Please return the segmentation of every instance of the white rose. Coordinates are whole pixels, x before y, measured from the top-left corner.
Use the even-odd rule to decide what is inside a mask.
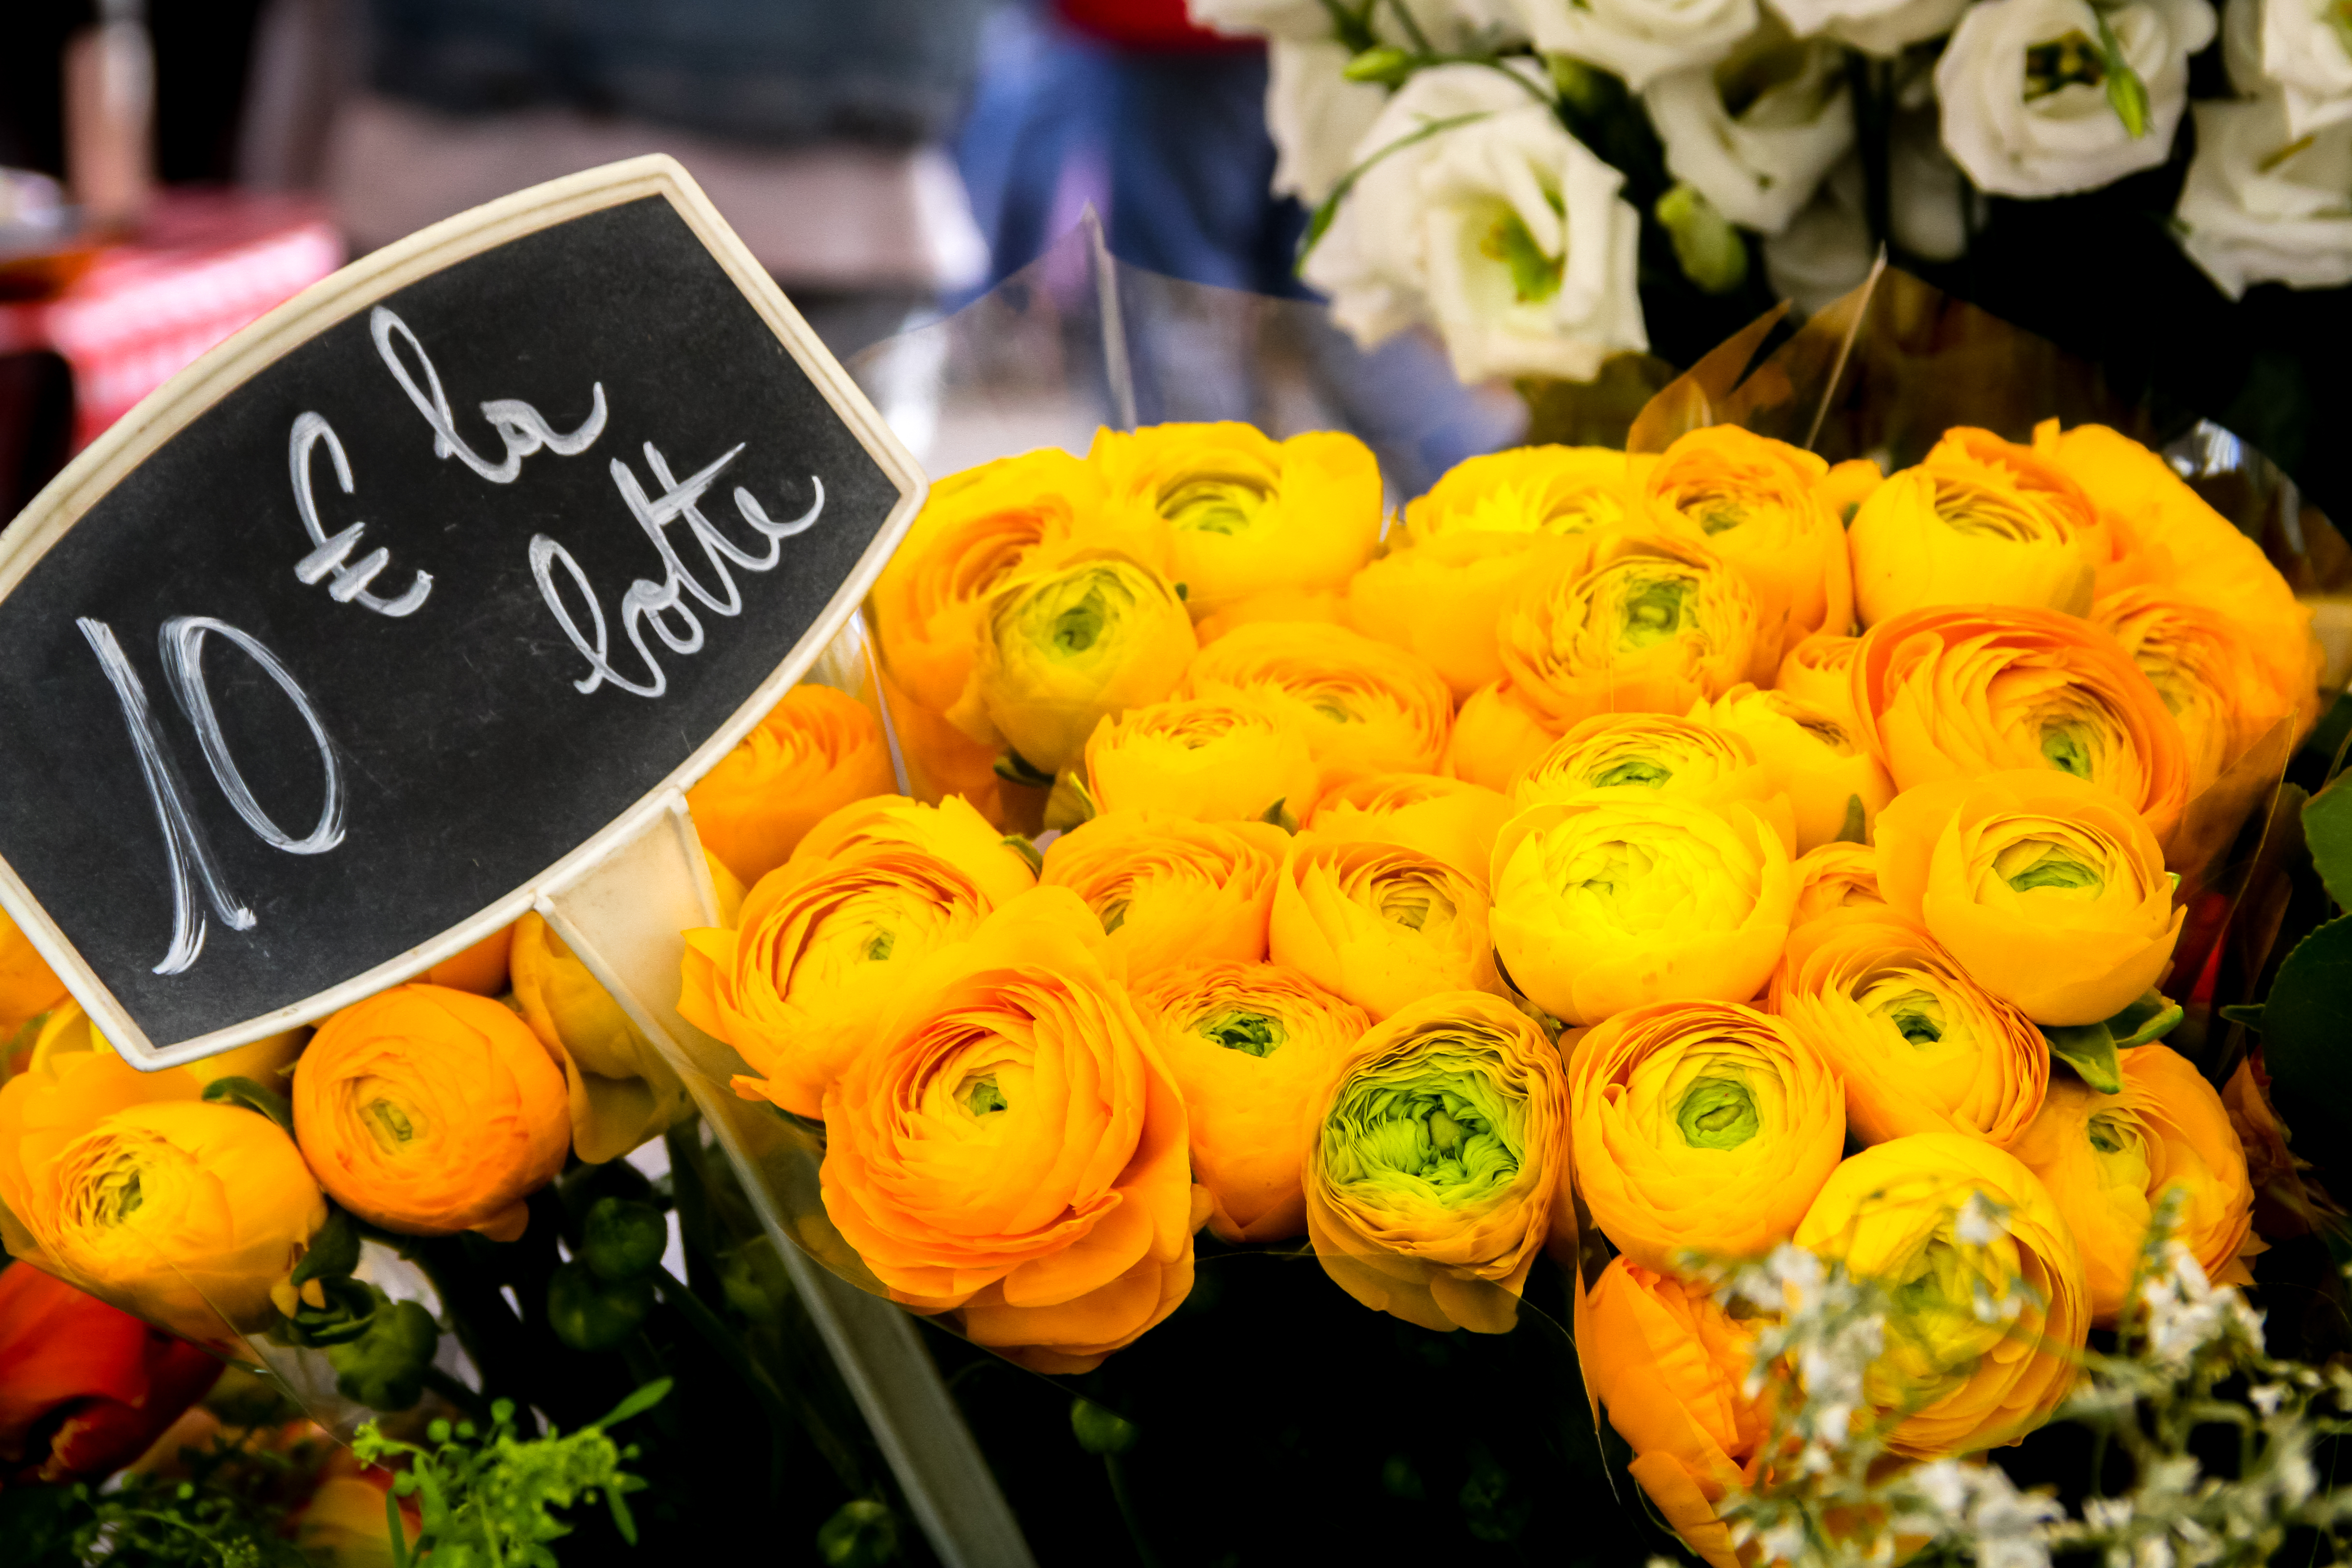
[[[1798,37],[1827,36],[1878,57],[1892,58],[1911,44],[1934,37],[1950,30],[1969,0],[1770,0],[1773,7]]]
[[[2257,7],[2261,74],[2284,89],[2284,108],[2289,131],[2296,138],[2320,127],[2352,120],[2352,22],[2341,17],[2329,0],[2267,0]],[[2249,84],[2240,80],[2241,90],[2250,90]]]
[[[1269,41],[1265,114],[1267,129],[1278,153],[1271,188],[1276,193],[1295,195],[1310,209],[1323,202],[1351,165],[1354,151],[1388,102],[1388,90],[1377,84],[1349,81],[1340,73],[1351,54],[1344,46],[1329,41],[1301,42],[1277,37]]]
[[[1418,321],[1434,322],[1446,340],[1457,376],[1466,382],[1519,373],[1590,380],[1612,353],[1648,347],[1635,281],[1640,220],[1619,193],[1623,177],[1568,134],[1549,109],[1527,89],[1538,79],[1466,63],[1418,72],[1396,93],[1355,151],[1354,162],[1364,170],[1305,264],[1305,280],[1331,296],[1333,317],[1368,347]],[[1464,122],[1427,133],[1433,124],[1459,119]]]
[[[1854,143],[1854,122],[1841,50],[1827,42],[1796,43],[1774,26],[1762,30],[1720,65],[1677,72],[1654,82],[1643,95],[1672,173],[1695,186],[1732,222],[1777,235],[1810,199],[1824,174]],[[1739,95],[1737,111],[1726,99],[1727,89]]]
[[[1762,246],[1768,279],[1778,295],[1793,302],[1799,311],[1811,317],[1867,280],[1877,253],[1864,214],[1864,176],[1858,157],[1850,154],[1827,174],[1811,201],[1780,234],[1765,237]]]
[[[1663,75],[1719,60],[1753,30],[1759,18],[1756,0],[1517,0],[1522,24],[1539,50],[1566,55],[1618,74],[1632,90],[1640,91]]]
[[[2296,287],[2327,287],[2352,282],[2352,122],[2338,122],[2298,136],[2291,130],[2289,107],[2283,92],[2255,101],[2197,103],[2197,147],[2175,214],[2184,251],[2233,299],[2253,284],[2276,280]]]
[[[2166,160],[2186,99],[2188,57],[2212,40],[2216,21],[2207,0],[2135,0],[2106,14],[2125,59],[2146,87],[2150,113],[2144,135],[2133,137],[2108,99],[2104,82],[2098,18],[2085,0],[1984,0],[1966,12],[1936,69],[1945,146],[1979,188],[1995,193],[2030,198],[2090,190]]]

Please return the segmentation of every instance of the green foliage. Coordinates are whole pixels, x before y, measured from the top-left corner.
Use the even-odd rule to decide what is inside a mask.
[[[266,1116],[291,1134],[292,1118],[290,1104],[285,1096],[248,1078],[238,1076],[226,1076],[211,1081],[203,1090],[203,1100],[236,1105]]]
[[[2352,1053],[2344,1049],[2347,999],[2352,997],[2352,916],[2343,916],[2322,925],[2297,944],[2282,963],[2259,1016],[2264,1064],[2273,1080],[2274,1103],[2285,1108],[2300,1137],[2296,1146],[2318,1151],[2342,1148],[2341,1136],[2352,1128]]]
[[[598,1198],[589,1209],[583,1223],[583,1241],[579,1256],[599,1278],[613,1282],[635,1278],[659,1265],[668,1240],[667,1224],[661,1210],[649,1204],[609,1196]]]
[[[871,1499],[856,1499],[843,1505],[817,1531],[816,1542],[819,1556],[828,1568],[879,1568],[898,1559],[898,1530],[895,1517],[886,1504]]]
[[[2301,821],[2305,840],[2319,874],[2331,898],[2339,907],[2352,909],[2352,775],[2340,775],[2302,805]]]
[[[308,1568],[287,1529],[292,1500],[303,1496],[327,1449],[322,1442],[300,1442],[285,1450],[265,1445],[268,1427],[222,1435],[205,1447],[182,1449],[179,1478],[130,1473],[106,1492],[85,1484],[64,1488],[16,1488],[0,1493],[0,1558],[19,1568]]]
[[[438,1345],[439,1329],[428,1311],[416,1301],[381,1303],[359,1337],[328,1347],[327,1356],[338,1374],[337,1389],[346,1396],[378,1411],[394,1412],[412,1408],[422,1396],[425,1374]]]
[[[601,1278],[585,1260],[575,1260],[556,1269],[550,1277],[547,1293],[548,1322],[558,1340],[572,1349],[590,1352],[610,1350],[621,1345],[642,1326],[654,1307],[655,1283],[646,1272],[617,1281]]]
[[[2122,1086],[2117,1051],[2159,1040],[2180,1023],[2185,1013],[2179,1005],[2152,989],[2116,1015],[2101,1022],[2084,1026],[2040,1026],[2053,1055],[2070,1064],[2087,1085],[2103,1093],[2118,1093]]]
[[[353,1437],[353,1452],[363,1463],[404,1466],[387,1501],[388,1513],[396,1513],[399,1498],[415,1498],[420,1512],[421,1532],[412,1547],[395,1525],[393,1534],[397,1568],[558,1568],[551,1544],[571,1530],[549,1511],[603,1498],[622,1537],[634,1544],[636,1530],[625,1497],[646,1484],[620,1469],[636,1451],[616,1446],[604,1430],[657,1404],[669,1392],[670,1381],[663,1378],[642,1387],[605,1417],[572,1434],[520,1439],[514,1429],[512,1402],[497,1400],[487,1434],[467,1422],[433,1421],[422,1446],[388,1438],[371,1422]]]
[[[1141,1436],[1137,1427],[1112,1411],[1083,1397],[1073,1400],[1070,1416],[1073,1432],[1080,1448],[1088,1453],[1109,1457],[1124,1454],[1132,1449]]]

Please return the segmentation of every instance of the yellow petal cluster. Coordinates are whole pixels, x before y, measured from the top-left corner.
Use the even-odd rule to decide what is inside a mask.
[[[1780,692],[1742,684],[1710,705],[1694,706],[1691,716],[1748,744],[1775,789],[1791,804],[1794,850],[1801,854],[1840,839],[1864,840],[1880,810],[1894,797],[1894,785],[1880,762],[1863,746],[1856,732],[1828,712]]]
[[[1321,777],[1307,731],[1293,715],[1255,695],[1198,697],[1151,704],[1101,721],[1085,747],[1083,761],[1090,795],[1100,810],[1156,810],[1210,821],[1297,820],[1313,810]]]
[[[1325,792],[1304,826],[1324,839],[1371,839],[1429,853],[1473,875],[1483,875],[1489,863],[1495,837],[1514,808],[1503,793],[1460,779],[1433,774],[1370,774],[1359,776]]]
[[[1092,909],[1131,977],[1139,979],[1171,967],[1225,961],[1256,963],[1266,957],[1268,919],[1289,837],[1276,827],[1257,821],[1204,822],[1152,810],[1129,809],[1101,815],[1056,839],[1045,853],[1040,883],[1070,888]]]
[[[1500,990],[1489,936],[1486,891],[1482,879],[1431,853],[1373,840],[1334,840],[1308,831],[1295,838],[1276,883],[1269,931],[1268,955],[1382,1019],[1423,997],[1441,991]]]
[[[854,697],[825,686],[808,685],[791,689],[745,740],[719,762],[687,795],[702,845],[748,885],[782,863],[812,825],[851,800],[895,794],[898,789],[887,738],[873,711]]]
[[[1186,674],[1182,695],[1255,697],[1290,717],[1307,738],[1310,751],[1326,770],[1342,775],[1359,772],[1423,772],[1437,769],[1446,755],[1454,714],[1451,692],[1433,667],[1412,653],[1336,626],[1311,622],[1269,622],[1238,627],[1194,657]]]
[[[1613,713],[1595,716],[1576,725],[1530,763],[1513,784],[1510,797],[1517,807],[1573,799],[1593,790],[1622,790],[1717,805],[1745,803],[1762,809],[1782,792],[1748,740],[1700,716]],[[1785,800],[1775,810],[1781,814],[1789,810]]]

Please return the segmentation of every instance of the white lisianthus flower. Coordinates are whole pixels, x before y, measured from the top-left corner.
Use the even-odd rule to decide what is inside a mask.
[[[2217,22],[2206,0],[2135,0],[2105,14],[2123,59],[2145,88],[2146,120],[2136,136],[2110,96],[2098,15],[2085,0],[1982,0],[1966,12],[1936,69],[1944,144],[1976,185],[1988,193],[2023,197],[2053,196],[2092,189],[2165,161],[2186,101],[2188,57],[2211,41]]]
[[[2326,287],[2352,282],[2352,122],[2338,122],[2299,136],[2293,132],[2284,93],[2255,100],[2197,103],[2197,148],[2175,214],[2184,251],[2233,299],[2253,284],[2275,281],[2297,287]]]
[[[2331,0],[2263,0],[2256,9],[2261,75],[2282,89],[2288,130],[2297,138],[2320,127],[2352,120],[2352,18]],[[2241,90],[2248,90],[2249,84],[2240,81]]]
[[[1668,171],[1695,186],[1730,220],[1769,235],[1780,232],[1811,198],[1824,174],[1855,142],[1853,116],[1840,50],[1826,41],[1794,42],[1776,25],[1767,25],[1721,63],[1664,76],[1643,91],[1643,103],[1663,142]]]
[[[1718,61],[1754,29],[1758,19],[1757,0],[1517,0],[1525,31],[1541,52],[1564,55],[1617,74],[1637,93],[1664,75]]]
[[[1951,29],[1969,0],[1771,0],[1772,6],[1798,37],[1825,36],[1880,57],[1892,57],[1912,44],[1932,38]]]
[[[1194,26],[1234,36],[1307,41],[1331,41],[1335,36],[1333,12],[1320,0],[1188,0],[1188,13]],[[1448,52],[1496,45],[1518,36],[1513,0],[1402,0],[1414,27],[1433,47]],[[1397,16],[1397,0],[1379,0],[1365,20],[1382,42],[1409,47],[1417,42]]]
[[[1311,209],[1328,197],[1351,164],[1355,148],[1378,118],[1389,99],[1388,89],[1376,84],[1349,81],[1341,73],[1351,54],[1344,46],[1327,40],[1306,42],[1276,37],[1269,40],[1265,119],[1278,157],[1270,186],[1276,194],[1293,194]]]
[[[1260,37],[1308,41],[1331,39],[1333,32],[1333,16],[1321,0],[1187,0],[1188,16],[1195,26],[1235,37]]]
[[[1333,317],[1369,348],[1412,324],[1432,322],[1441,330],[1463,382],[1524,373],[1589,381],[1613,352],[1648,347],[1637,289],[1638,215],[1619,193],[1623,177],[1568,134],[1537,92],[1544,89],[1530,66],[1518,79],[1501,69],[1465,63],[1419,71],[1396,93],[1354,152],[1360,174],[1307,260],[1302,276],[1332,298]]]

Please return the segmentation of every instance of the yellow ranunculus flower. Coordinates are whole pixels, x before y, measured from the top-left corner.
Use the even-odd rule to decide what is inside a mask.
[[[908,789],[912,798],[933,804],[950,797],[962,797],[990,823],[1004,825],[1006,782],[994,770],[1000,753],[966,734],[940,713],[919,706],[884,671],[878,685],[908,777]]]
[[[1131,977],[1139,979],[1171,967],[1223,961],[1259,962],[1265,957],[1268,921],[1280,867],[1290,841],[1279,827],[1257,821],[1205,822],[1157,810],[1129,810],[1105,813],[1058,837],[1045,852],[1041,883],[1069,887],[1093,910]]]
[[[2098,571],[2113,557],[2110,536],[2091,499],[2058,465],[1983,430],[1948,431],[1923,463],[1887,478],[1856,511],[1850,531],[1856,603],[1865,627],[1920,607],[1959,603],[2025,605],[2079,616],[2088,612]]]
[[[1746,1000],[1763,989],[1786,938],[1796,890],[1787,851],[1775,827],[1751,809],[1737,804],[1717,810],[1693,802],[1612,792],[1528,808],[1512,819],[1497,838],[1493,862],[1491,925],[1497,958],[1514,986],[1551,1015],[1573,1025],[1591,1025],[1628,1008],[1671,999]]]
[[[975,739],[1001,740],[1038,771],[1051,775],[1073,764],[1099,719],[1163,697],[1174,687],[1197,645],[1184,602],[1157,572],[1127,554],[1079,542],[1039,549],[992,591],[984,603],[977,667],[965,698],[946,716]]]
[[[1785,794],[1793,810],[1794,850],[1801,854],[1858,831],[1864,837],[1895,791],[1885,768],[1861,743],[1857,734],[1828,710],[1818,709],[1782,692],[1742,685],[1709,705],[1694,705],[1690,716],[1745,740],[1753,749],[1776,791]]]
[[[1340,432],[1310,432],[1276,443],[1248,423],[1168,423],[1127,433],[1098,429],[1088,459],[1103,480],[1106,527],[1136,535],[1158,531],[1171,580],[1185,585],[1187,603],[1195,618],[1206,618],[1242,600],[1274,590],[1339,590],[1372,556],[1381,528],[1382,486],[1375,458],[1360,440]]]
[[[1834,717],[1850,735],[1862,732],[1854,702],[1852,668],[1862,642],[1858,637],[1822,633],[1805,639],[1785,653],[1773,684],[1776,690]]]
[[[1733,425],[1712,425],[1686,431],[1646,467],[1643,490],[1653,502],[1688,519],[1718,554],[1746,576],[1757,601],[1759,676],[1777,666],[1782,651],[1816,632],[1848,632],[1854,613],[1845,531],[1820,492],[1830,467],[1818,455]]]
[[[1473,456],[1455,465],[1423,495],[1406,504],[1401,523],[1403,538],[1416,548],[1438,539],[1476,534],[1562,537],[1605,531],[1646,519],[1631,482],[1628,455],[1613,448],[1546,444]]]
[[[2189,769],[2189,799],[2203,795],[2236,760],[2257,747],[2272,729],[2294,716],[2302,692],[2279,690],[2258,664],[2238,622],[2172,589],[2143,585],[2121,589],[2099,600],[2092,608],[2090,621],[2114,637],[2150,682],[2181,729]],[[2273,765],[2261,782],[2265,789],[2276,779]]]
[[[26,936],[5,912],[0,912],[0,1046],[29,1019],[58,1006],[68,998],[67,989]]]
[[[1545,714],[1530,704],[1507,678],[1482,687],[1471,695],[1457,712],[1445,767],[1456,777],[1498,791],[1507,791],[1522,771],[1562,736],[1565,727],[1555,727]]]
[[[1571,1243],[1576,1231],[1567,1175],[1568,1130],[1559,1053],[1534,1021],[1504,999],[1477,992],[1450,992],[1425,997],[1367,1032],[1317,1096],[1304,1176],[1307,1230],[1318,1259],[1335,1282],[1363,1304],[1436,1332],[1507,1333],[1514,1326],[1526,1276],[1553,1233]]]
[[[1791,929],[1849,909],[1884,911],[1885,901],[1878,884],[1876,852],[1867,844],[1836,841],[1820,845],[1798,858],[1791,867],[1797,889]]]
[[[1398,844],[1432,854],[1475,876],[1483,876],[1489,866],[1494,839],[1513,809],[1503,793],[1463,779],[1433,774],[1391,773],[1361,775],[1325,792],[1304,826],[1325,840],[1366,839]]]
[[[2034,448],[2076,480],[2107,518],[2121,556],[2100,591],[2140,581],[2166,588],[2231,620],[2276,689],[2293,698],[2299,715],[2298,741],[2318,716],[2323,654],[2311,629],[2313,610],[2300,601],[2256,542],[2216,511],[2155,452],[2107,427],[2085,424],[2061,434],[2054,419],[2036,427]]]
[[[1460,702],[1505,674],[1494,629],[1534,563],[1545,557],[1549,536],[1536,533],[1481,531],[1443,534],[1418,543],[1392,540],[1388,552],[1358,572],[1349,584],[1346,604],[1347,622],[1356,631],[1426,659]]]
[[[9,1253],[188,1339],[209,1343],[267,1327],[275,1315],[274,1301],[328,1212],[324,1199],[292,1138],[266,1116],[236,1105],[202,1102],[203,1080],[184,1068],[141,1074],[112,1051],[56,1042],[0,1089],[0,1239]]]
[[[688,802],[702,845],[748,884],[782,863],[812,825],[841,806],[864,797],[894,795],[898,788],[888,745],[880,723],[862,702],[827,686],[805,685],[791,689],[744,741],[727,755],[688,792]]]
[[[2006,1146],[2034,1119],[2051,1081],[2049,1043],[2024,1013],[1983,988],[1927,931],[1884,909],[1876,920],[1858,915],[1795,928],[1772,982],[1769,1007],[1822,1051],[1844,1082],[1847,1124],[1867,1145],[1924,1132],[1957,1132]]]
[[[165,1076],[183,1075],[202,1088],[223,1078],[244,1077],[271,1090],[282,1092],[285,1079],[311,1033],[308,1027],[299,1027],[166,1071]],[[63,1058],[71,1053],[93,1051],[118,1054],[112,1043],[95,1029],[79,1002],[68,998],[52,1010],[36,1035],[28,1069],[34,1072],[62,1070]]]
[[[2251,1229],[2253,1197],[2245,1153],[2221,1098],[2187,1059],[2159,1041],[2118,1052],[2122,1092],[2105,1095],[2069,1077],[2054,1080],[2041,1113],[2011,1150],[2041,1178],[2081,1249],[2094,1323],[2111,1327],[2126,1307],[2158,1203],[2168,1190],[2178,1189],[2183,1200],[2170,1237],[2187,1246],[2209,1278],[2217,1283],[2252,1284],[2247,1256],[2263,1247]]]
[[[365,1221],[407,1235],[446,1235],[471,1229],[500,1241],[518,1239],[529,1222],[525,1198],[562,1171],[572,1140],[565,1077],[552,1052],[517,1014],[495,1000],[437,987],[409,985],[394,988],[341,1009],[323,1023],[296,1064],[291,1092],[295,1134],[310,1168],[337,1202]]]
[[[1585,553],[1555,549],[1507,606],[1496,629],[1498,653],[1516,690],[1552,725],[1561,728],[1602,712],[1685,712],[1694,701],[1712,698],[1770,668],[1777,653],[1746,578],[1707,545],[1661,532],[1603,536]]]
[[[1102,721],[1085,747],[1084,764],[1089,792],[1100,810],[1158,810],[1206,821],[1297,819],[1311,811],[1318,792],[1318,772],[1306,731],[1294,716],[1255,696],[1198,697],[1152,704]]]
[[[745,897],[735,926],[687,931],[678,1011],[688,1021],[736,1049],[759,1077],[738,1077],[733,1087],[748,1098],[764,1098],[802,1117],[819,1116],[824,1091],[861,1047],[875,1015],[898,995],[909,966],[972,932],[986,915],[1035,885],[1028,865],[959,800],[933,809],[905,801],[859,801],[818,825],[788,863],[765,878]]]
[[[2161,841],[2174,831],[2187,799],[2189,765],[2180,730],[2153,686],[2112,638],[2079,618],[2021,606],[1918,610],[1880,623],[1866,634],[1853,668],[1857,721],[1866,745],[1884,761],[1898,790],[2005,769],[2046,768],[2088,780],[2125,801]]]
[[[1186,1108],[1094,916],[1067,888],[1039,887],[1011,902],[962,940],[940,948],[903,972],[891,1007],[866,1015],[863,1049],[824,1092],[826,1143],[820,1176],[824,1213],[893,1299],[923,1312],[958,1312],[964,1335],[1036,1372],[1083,1373],[1175,1311],[1192,1286],[1193,1233],[1207,1216],[1207,1197],[1190,1182]]]
[[[1188,1114],[1193,1174],[1212,1198],[1210,1226],[1220,1238],[1234,1243],[1275,1241],[1300,1235],[1306,1228],[1302,1172],[1310,1131],[1299,1109],[1318,1093],[1338,1063],[1353,1051],[1370,1021],[1363,1010],[1278,964],[1219,962],[1163,969],[1132,987],[1137,1006],[1155,1030],[1160,1050],[1181,1090]]]
[[[1893,1453],[1910,1458],[1931,1459],[2016,1442],[2045,1422],[2068,1392],[2091,1321],[2082,1262],[2065,1222],[2037,1177],[2015,1157],[1980,1140],[1953,1134],[1923,1134],[1874,1145],[1834,1170],[1796,1231],[1796,1245],[1892,1287],[1895,1310],[1885,1325],[1885,1348],[1864,1375],[1864,1402],[1884,1416],[1906,1413],[1886,1437]]]
[[[1761,1254],[1791,1235],[1843,1154],[1846,1112],[1836,1072],[1811,1042],[1786,1021],[1735,1003],[1678,1000],[1635,1007],[1614,1015],[1579,1040],[1570,1064],[1569,1086],[1577,1189],[1596,1223],[1625,1257],[1649,1270],[1680,1272],[1687,1254],[1717,1260]]]
[[[1815,486],[1815,493],[1843,526],[1849,525],[1858,510],[1885,481],[1886,476],[1874,459],[1858,458],[1833,464]]]
[[[1090,528],[1100,507],[1100,480],[1087,465],[1058,448],[1045,448],[960,471],[933,483],[922,510],[877,581],[868,603],[882,671],[919,706],[944,715],[963,700],[978,658],[987,596],[1041,545],[1059,542]]]
[[[1349,622],[1346,591],[1342,589],[1273,590],[1238,601],[1194,622],[1197,643],[1204,648],[1243,626],[1269,622],[1306,622],[1345,627]]]
[[[1579,1356],[1590,1389],[1635,1454],[1628,1468],[1669,1525],[1710,1568],[1740,1568],[1738,1552],[1715,1508],[1727,1494],[1750,1481],[1770,1425],[1766,1413],[1744,1390],[1752,1367],[1756,1329],[1733,1318],[1714,1298],[1714,1287],[1645,1270],[1622,1257],[1612,1260],[1589,1292],[1578,1323]]]
[[[1577,724],[1527,767],[1511,787],[1511,800],[1517,808],[1576,798],[1595,790],[1617,790],[1687,800],[1711,806],[1745,802],[1777,821],[1789,815],[1782,791],[1746,738],[1694,716],[1637,713],[1597,715]]]
[[[531,912],[518,921],[509,961],[514,999],[522,1018],[563,1068],[574,1150],[583,1161],[595,1165],[621,1156],[693,1113],[693,1102],[677,1074],[582,962],[539,915]]]
[[[2155,838],[2133,813],[2103,791],[2067,776],[2042,770],[2011,770],[1965,782],[1941,782],[1906,792],[1881,815],[1877,849],[1881,888],[1892,906],[1923,924],[1986,989],[2014,1003],[2040,1025],[2086,1025],[2110,1019],[2155,986],[2168,967],[2186,912],[2173,906],[2172,884]]]
[[[1443,765],[1454,717],[1450,690],[1427,662],[1407,652],[1337,626],[1307,622],[1262,622],[1238,628],[1194,655],[1180,689],[1187,696],[1252,695],[1290,715],[1307,737],[1316,760],[1329,773],[1430,771]]]
[[[1433,855],[1392,844],[1366,841],[1336,841],[1304,832],[1295,839],[1277,883],[1269,929],[1269,956],[1382,1019],[1423,997],[1441,991],[1500,989],[1489,941],[1485,885],[1477,877]]]

